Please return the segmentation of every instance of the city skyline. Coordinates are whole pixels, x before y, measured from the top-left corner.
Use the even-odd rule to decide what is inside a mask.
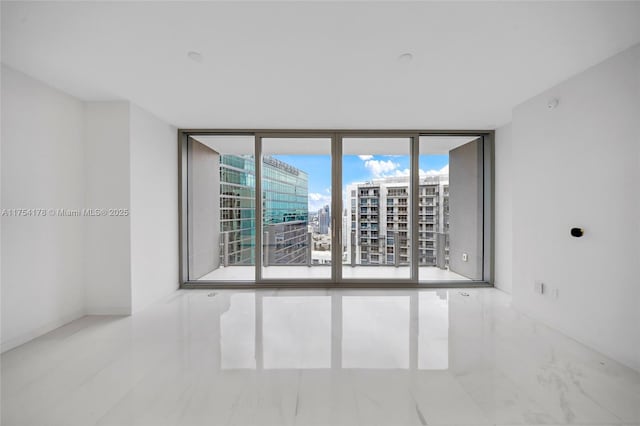
[[[345,232],[340,242],[343,252],[342,261],[352,264],[385,264],[406,265],[409,261],[408,207],[410,194],[408,159],[403,156],[379,155],[343,156],[343,162],[354,167],[345,166],[344,212],[341,218]],[[330,189],[325,188],[326,195],[314,196],[312,184],[323,186],[323,179],[313,179],[327,173],[308,172],[309,167],[315,170],[323,165],[319,159],[330,161],[330,156],[303,155],[299,156],[285,156],[269,155],[262,159],[263,241],[264,251],[263,266],[289,264],[326,264],[331,262],[318,252],[327,252],[335,242],[331,237]],[[254,216],[251,194],[255,194],[253,174],[255,167],[253,156],[232,155],[220,155],[220,249],[221,266],[253,264],[255,252]],[[420,256],[417,260],[422,265],[447,267],[448,241],[435,233],[445,235],[448,227],[448,155],[421,157],[419,198]]]
[[[344,195],[347,185],[387,177],[409,175],[409,156],[385,155],[346,155],[342,157],[343,163],[343,182],[342,189],[344,202]],[[308,199],[308,212],[316,212],[324,206],[331,203],[331,155],[271,155],[280,160],[306,172],[309,176]],[[421,175],[431,175],[446,174],[446,168],[449,162],[449,154],[439,154],[435,155],[419,155],[419,166]]]

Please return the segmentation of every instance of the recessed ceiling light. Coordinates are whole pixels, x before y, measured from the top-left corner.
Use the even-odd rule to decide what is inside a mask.
[[[409,53],[403,53],[398,57],[398,61],[401,63],[408,63],[412,61],[413,59],[413,54]]]
[[[194,61],[194,62],[201,63],[203,62],[203,56],[200,52],[194,51],[189,51],[187,54],[188,58]]]

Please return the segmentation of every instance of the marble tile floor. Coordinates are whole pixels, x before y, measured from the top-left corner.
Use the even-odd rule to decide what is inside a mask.
[[[227,291],[183,290],[131,317],[88,316],[1,355],[2,426],[58,426],[333,425],[640,425],[640,374],[511,309],[509,296],[495,289],[425,290],[293,290]]]

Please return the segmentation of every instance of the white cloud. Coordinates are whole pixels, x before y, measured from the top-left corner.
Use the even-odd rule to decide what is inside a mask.
[[[399,170],[395,170],[393,175],[391,176],[400,177],[409,176],[410,174],[410,169],[406,168],[406,169]]]
[[[433,176],[437,176],[448,175],[448,164],[439,170],[427,170],[427,171],[420,169],[419,174],[420,177]],[[410,171],[409,167],[404,169],[396,169],[389,173],[378,176],[379,177],[405,177],[410,175]]]
[[[316,212],[320,209],[326,205],[331,205],[331,195],[324,194],[318,193],[308,193],[308,208],[310,212]]]
[[[447,163],[442,169],[438,170],[427,170],[429,171],[420,170],[420,176],[435,176],[448,175],[449,171],[449,167]]]
[[[359,158],[364,161],[371,160],[373,159],[373,155],[358,155]]]
[[[383,160],[366,160],[365,163],[365,167],[371,172],[374,177],[380,177],[384,176],[393,171],[400,165],[390,160],[385,161]]]

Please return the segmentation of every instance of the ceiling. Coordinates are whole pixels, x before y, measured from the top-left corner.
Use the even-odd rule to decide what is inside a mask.
[[[471,141],[478,139],[478,136],[420,136],[419,141],[419,149],[420,155],[430,155],[435,154],[439,155],[448,154],[452,150]]]
[[[2,1],[2,62],[84,100],[128,99],[170,123],[183,128],[274,128],[489,129],[509,122],[512,107],[620,51],[640,42],[640,2],[327,2],[12,2]],[[202,53],[202,62],[193,61],[186,55],[190,50]],[[402,53],[413,53],[414,59],[409,63],[397,60]]]
[[[220,154],[248,155],[253,155],[255,146],[255,137],[251,135],[193,135],[192,138],[205,145]]]

